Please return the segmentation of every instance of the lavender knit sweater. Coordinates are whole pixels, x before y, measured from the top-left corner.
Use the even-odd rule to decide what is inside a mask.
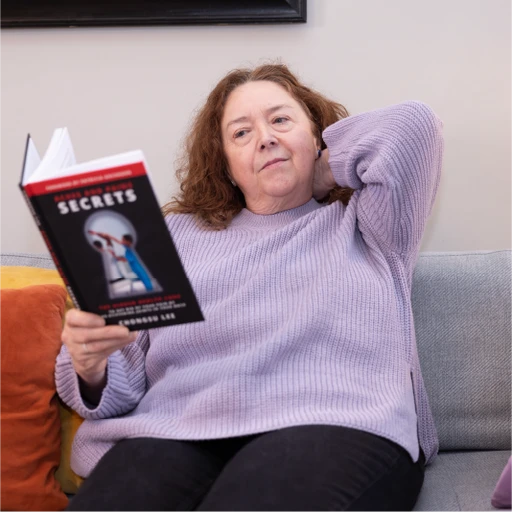
[[[171,215],[166,219],[205,317],[205,321],[141,332],[136,342],[109,357],[108,382],[98,406],[90,409],[80,396],[77,376],[64,345],[56,363],[57,391],[64,401],[86,419],[75,437],[71,468],[86,478],[104,453],[122,438],[147,437],[194,440],[238,436],[305,424],[344,425],[383,436],[403,446],[416,461],[420,444],[429,462],[437,451],[437,438],[419,367],[410,297],[412,276],[424,228],[438,188],[443,153],[442,122],[425,103],[410,101],[343,119],[325,130],[323,137],[330,151],[330,165],[337,183],[356,190],[348,204],[320,205],[313,199],[298,208],[271,215],[256,215],[244,208],[225,231],[201,230],[190,215]]]

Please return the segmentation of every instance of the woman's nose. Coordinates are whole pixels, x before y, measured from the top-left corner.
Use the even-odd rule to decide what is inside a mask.
[[[278,141],[276,137],[272,132],[271,130],[267,129],[262,129],[260,132],[260,145],[259,143],[260,150],[277,145]]]

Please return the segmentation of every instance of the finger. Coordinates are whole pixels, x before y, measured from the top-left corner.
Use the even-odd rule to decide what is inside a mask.
[[[96,355],[105,353],[109,354],[132,343],[136,340],[137,336],[130,332],[130,335],[124,338],[120,338],[104,339],[88,341],[80,344],[83,351],[87,354],[96,354]]]
[[[70,309],[66,314],[65,318],[66,324],[72,327],[76,326],[79,327],[101,327],[105,326],[105,320],[101,316],[91,313],[83,311],[76,309]]]
[[[135,341],[137,337],[137,333],[128,331],[126,332],[119,332],[117,329],[101,329],[102,334],[94,332],[77,333],[75,340],[78,343],[113,343],[117,342],[127,344]],[[117,327],[116,325],[111,327]]]
[[[84,362],[88,360],[106,359],[111,354],[134,342],[136,338],[131,332],[128,337],[124,338],[103,339],[99,340],[92,340],[81,342],[75,341],[71,344],[66,345],[70,354],[74,360]]]
[[[94,341],[118,339],[123,341],[135,339],[127,327],[116,325],[111,325],[103,327],[71,327],[68,325],[63,329],[62,336],[62,341],[66,344],[84,343]]]

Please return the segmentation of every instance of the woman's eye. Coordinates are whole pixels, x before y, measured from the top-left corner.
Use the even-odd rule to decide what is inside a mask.
[[[240,130],[236,132],[235,131],[234,138],[239,138],[243,136],[244,134],[245,136],[246,130]]]
[[[281,124],[289,120],[285,117],[278,117],[274,119],[274,123]]]

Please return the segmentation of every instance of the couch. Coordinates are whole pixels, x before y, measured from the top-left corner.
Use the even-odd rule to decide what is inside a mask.
[[[493,489],[510,455],[511,441],[511,250],[487,251],[424,253],[420,255],[413,276],[412,301],[420,363],[439,436],[440,452],[434,463],[427,467],[424,485],[414,510],[493,510],[490,501]]]
[[[510,456],[511,442],[511,369],[510,359],[511,337],[511,250],[491,251],[439,252],[420,253],[413,277],[412,300],[419,355],[424,377],[440,439],[440,453],[434,462],[427,467],[424,486],[414,510],[492,510],[491,497],[495,486]],[[1,266],[35,267],[53,269],[53,263],[47,255],[2,254]]]

